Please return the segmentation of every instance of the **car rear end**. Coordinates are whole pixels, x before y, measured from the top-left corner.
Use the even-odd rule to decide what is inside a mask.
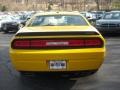
[[[105,53],[105,43],[104,39],[101,35],[95,28],[91,26],[85,18],[78,13],[73,14],[73,12],[68,13],[64,12],[58,12],[52,13],[54,12],[47,12],[49,13],[45,13],[36,16],[35,22],[32,22],[28,23],[26,27],[17,32],[16,36],[13,39],[11,43],[10,51],[10,55],[12,62],[12,63],[16,69],[16,70],[20,71],[45,72],[61,72],[59,73],[67,72],[67,73],[71,72],[92,71],[97,71],[100,67],[103,62]],[[30,21],[35,21],[32,19],[30,19]],[[43,22],[42,24],[40,23]]]
[[[103,37],[98,33],[96,32],[82,32],[75,31],[71,32],[54,32],[28,33],[20,33],[16,34],[15,40],[14,38],[11,45],[10,55],[12,59],[12,62],[15,68],[19,71],[29,71],[48,72],[59,72],[63,71],[70,72],[75,71],[94,70],[98,70],[101,65],[104,59],[105,50],[104,41]]]

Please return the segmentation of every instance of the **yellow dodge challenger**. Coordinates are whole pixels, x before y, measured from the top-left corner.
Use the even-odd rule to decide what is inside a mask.
[[[78,73],[83,71],[86,72],[92,72],[89,74],[92,74],[96,72],[100,67],[104,60],[105,54],[105,41],[103,37],[101,35],[83,16],[76,12],[45,12],[34,15],[26,24],[25,27],[24,27],[18,31],[11,41],[10,50],[10,55],[12,63],[16,70],[22,73],[22,74],[26,72],[37,72],[58,73]]]

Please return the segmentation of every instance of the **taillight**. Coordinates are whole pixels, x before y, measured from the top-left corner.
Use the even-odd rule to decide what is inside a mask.
[[[93,48],[97,47],[95,48],[99,47],[98,48],[103,46],[103,41],[99,38],[79,38],[81,39],[77,38],[71,38],[63,39],[61,38],[57,39],[51,38],[53,39],[17,39],[13,40],[12,45],[11,47],[15,49],[68,49],[72,48],[70,49],[75,48]]]
[[[12,43],[12,47],[17,48],[30,48],[30,40],[15,40],[13,44]]]
[[[99,39],[90,39],[92,40],[87,39],[89,40],[85,40],[85,46],[101,46],[102,45],[102,41]]]

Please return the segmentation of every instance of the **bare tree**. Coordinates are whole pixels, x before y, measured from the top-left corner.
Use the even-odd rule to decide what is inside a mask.
[[[100,0],[95,0],[95,2],[97,6],[97,10],[100,10]]]
[[[112,0],[105,0],[106,2],[106,9],[108,9],[109,10],[111,6]]]

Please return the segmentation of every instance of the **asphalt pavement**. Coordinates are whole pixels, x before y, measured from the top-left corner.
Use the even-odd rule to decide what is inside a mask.
[[[9,44],[11,39],[14,34],[6,34],[0,33],[0,90],[120,90],[120,38],[119,36],[115,37],[112,36],[106,37],[105,36],[106,42],[107,51],[105,60],[103,64],[97,73],[93,75],[85,77],[73,78],[58,77],[46,76],[36,75],[38,76],[33,76],[22,78],[18,72],[12,67],[9,56]]]

